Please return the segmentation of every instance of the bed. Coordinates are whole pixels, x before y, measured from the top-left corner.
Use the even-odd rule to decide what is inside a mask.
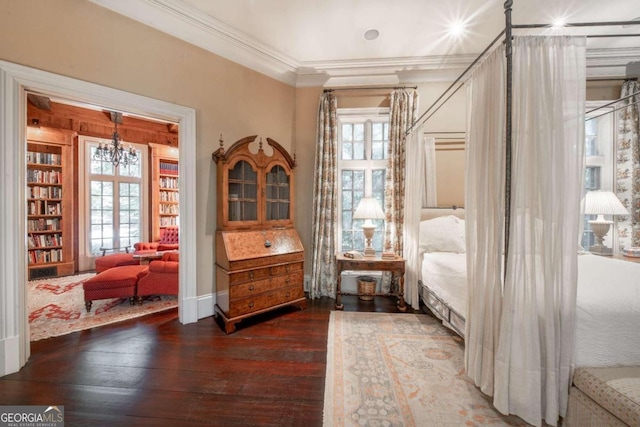
[[[442,321],[444,325],[450,328],[463,338],[467,299],[466,266],[466,260],[464,236],[464,209],[452,207],[453,208],[426,208],[422,210],[420,228],[420,255],[421,261],[419,285],[419,297],[422,305]]]
[[[596,367],[640,365],[640,334],[638,330],[640,323],[640,264],[627,260],[584,253],[578,256],[578,280],[574,353],[574,366]],[[421,263],[419,296],[423,306],[427,308],[447,326],[464,338],[467,302],[466,257],[464,250],[464,209],[423,209],[421,218],[420,239]]]

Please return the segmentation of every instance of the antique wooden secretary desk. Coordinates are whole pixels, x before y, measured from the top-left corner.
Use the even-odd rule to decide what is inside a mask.
[[[252,153],[249,146],[257,139],[257,135],[242,138],[225,151],[221,138],[220,147],[212,156],[217,165],[217,221],[216,244],[216,313],[224,323],[226,333],[234,332],[237,322],[252,316],[289,305],[297,305],[301,310],[306,307],[303,283],[304,271],[303,267],[304,250],[293,221],[294,189],[293,171],[295,162],[282,146],[268,137],[267,142],[273,153],[266,155],[260,138],[257,153]]]

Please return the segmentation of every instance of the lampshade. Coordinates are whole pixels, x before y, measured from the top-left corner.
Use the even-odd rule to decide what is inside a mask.
[[[624,215],[629,214],[627,210],[613,192],[598,190],[596,191],[590,191],[586,194],[585,207],[585,214],[606,215]]]
[[[362,198],[356,210],[353,215],[353,219],[384,219],[385,217],[384,213],[381,208],[380,205],[376,199],[372,197],[366,197]]]

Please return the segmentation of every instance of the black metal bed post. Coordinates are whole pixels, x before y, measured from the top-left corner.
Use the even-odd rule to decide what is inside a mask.
[[[510,228],[511,206],[511,167],[512,145],[512,19],[511,15],[513,3],[513,0],[506,0],[504,4],[505,14],[505,44],[506,66],[506,99],[505,103],[506,115],[505,142],[505,207],[504,230],[504,278],[506,281],[507,261],[509,254],[509,240]]]

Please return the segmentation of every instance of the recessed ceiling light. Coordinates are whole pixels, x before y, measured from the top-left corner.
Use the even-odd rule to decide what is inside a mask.
[[[379,32],[377,29],[368,29],[364,34],[364,38],[367,40],[374,40],[378,38],[380,33]]]
[[[557,18],[553,21],[552,28],[561,28],[565,26],[566,24],[566,18],[562,17],[558,17],[560,18]]]
[[[455,37],[459,37],[465,33],[466,27],[465,23],[462,21],[458,21],[450,24],[449,31],[450,34]]]

